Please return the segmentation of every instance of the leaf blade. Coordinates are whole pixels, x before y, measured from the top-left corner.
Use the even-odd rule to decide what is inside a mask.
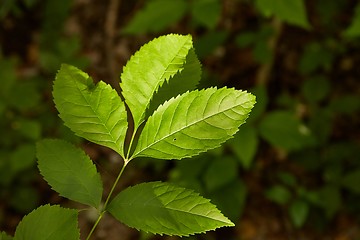
[[[171,34],[169,35],[161,36],[142,46],[139,51],[134,54],[125,66],[121,75],[121,85],[122,93],[134,119],[135,130],[144,121],[146,110],[149,106],[151,100],[153,96],[158,89],[166,81],[182,70],[189,50],[192,48],[192,40],[190,35],[183,36],[181,35]]]
[[[48,205],[44,205],[39,207],[23,218],[17,227],[15,233],[14,240],[46,240],[50,239],[55,240],[61,240],[65,239],[72,240],[79,240],[80,237],[77,220],[78,214],[77,210],[63,208],[56,205],[52,206]]]
[[[59,115],[67,126],[77,135],[90,141],[110,148],[117,152],[124,157],[124,143],[127,127],[127,115],[124,102],[120,98],[115,90],[109,85],[101,81],[95,85],[92,80],[87,74],[72,66],[63,64],[56,77],[53,88],[53,94],[55,105],[60,114]]]
[[[200,233],[225,226],[235,226],[232,222],[222,215],[219,210],[206,199],[201,197],[191,190],[175,186],[171,184],[159,182],[149,182],[140,184],[126,189],[116,196],[109,206],[108,211],[116,218],[131,227],[158,234],[162,234],[183,236],[187,236],[191,234]]]
[[[51,187],[61,195],[67,198],[96,208],[99,207],[101,200],[103,188],[101,179],[99,174],[96,170],[95,166],[84,152],[68,142],[62,140],[46,139],[37,143],[37,150],[38,166],[41,174]]]
[[[205,90],[188,92],[184,94],[172,99],[160,106],[148,120],[139,138],[138,144],[132,157],[152,157],[166,159],[180,159],[193,156],[219,146],[234,135],[237,131],[239,126],[244,123],[255,103],[255,96],[247,92],[224,88],[220,89],[210,88]]]

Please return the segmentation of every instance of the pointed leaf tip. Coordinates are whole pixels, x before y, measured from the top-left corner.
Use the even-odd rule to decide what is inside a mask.
[[[239,126],[244,123],[255,103],[255,96],[245,91],[225,88],[209,88],[204,90],[188,92],[170,100],[161,105],[147,121],[139,138],[138,144],[134,152],[133,158],[138,157],[151,157],[165,159],[180,159],[193,156],[213,148],[219,147],[220,144],[231,138],[238,130]]]
[[[161,182],[147,182],[126,189],[116,196],[110,204],[108,210],[115,218],[131,227],[151,233],[184,236],[201,233],[225,226],[234,226],[234,224],[219,211],[215,205],[211,204],[209,200],[202,197],[193,191],[170,184]]]

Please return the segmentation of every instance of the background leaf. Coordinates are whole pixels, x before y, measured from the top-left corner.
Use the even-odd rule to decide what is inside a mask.
[[[139,51],[134,54],[125,66],[121,75],[121,83],[122,93],[134,119],[135,129],[144,121],[146,110],[149,106],[150,102],[158,88],[162,86],[165,81],[167,81],[177,73],[183,70],[187,55],[192,46],[192,39],[190,35],[184,36],[174,34],[170,34],[155,39],[141,47]]]
[[[141,134],[133,157],[152,157],[166,159],[179,159],[196,155],[200,153],[219,146],[237,132],[239,126],[244,123],[255,102],[255,97],[249,93],[232,89],[222,88],[223,89],[210,88],[205,90],[199,91],[188,92],[173,99],[160,106],[148,120]]]
[[[124,143],[127,127],[127,115],[124,102],[122,102],[116,91],[109,85],[101,81],[95,85],[92,80],[87,74],[72,66],[66,65],[62,66],[56,77],[54,84],[53,91],[54,101],[62,119],[69,128],[79,136],[98,144],[109,147],[117,152],[123,157]]]
[[[161,31],[170,26],[174,24],[182,18],[186,12],[187,6],[186,1],[182,0],[174,0],[170,1],[166,0],[153,0],[149,1],[146,1],[146,5],[140,10],[136,14],[123,29],[122,33],[129,34],[154,33]]]
[[[248,125],[244,125],[246,126],[241,127],[239,131],[235,134],[234,138],[230,140],[230,144],[231,148],[235,154],[239,161],[245,169],[249,169],[252,163],[254,158],[257,151],[258,143],[258,137],[255,128]]]
[[[274,15],[280,19],[287,22],[307,29],[311,27],[308,21],[305,9],[305,5],[303,0],[278,0],[274,1],[262,0],[256,0],[256,5],[264,15],[271,16],[269,15]]]
[[[4,232],[0,232],[0,240],[11,240],[14,238],[8,235]]]
[[[153,233],[162,234],[184,236],[191,234],[200,233],[225,226],[235,226],[232,222],[222,215],[218,209],[206,199],[202,197],[190,190],[172,185],[167,183],[154,182],[140,184],[126,189],[116,196],[109,206],[108,209],[111,214],[120,221],[134,228]]]
[[[307,202],[300,200],[295,200],[295,201],[291,203],[289,210],[289,214],[293,223],[296,227],[301,227],[305,222],[309,212],[309,206]]]
[[[210,29],[214,29],[216,26],[220,18],[221,14],[222,7],[219,0],[195,0],[197,1],[192,1],[191,9],[192,17],[194,18],[195,22],[206,27]]]
[[[102,182],[99,174],[97,173],[95,165],[93,165],[90,159],[82,150],[67,142],[62,140],[48,140],[50,139],[38,142],[37,149],[38,164],[41,174],[44,178],[54,190],[60,193],[60,195],[70,199],[81,203],[90,205],[96,208],[99,207],[102,195]]]
[[[311,134],[306,128],[302,127],[300,120],[295,117],[292,113],[283,111],[275,111],[268,114],[261,122],[259,128],[261,136],[266,140],[273,145],[284,149],[290,151],[299,149],[307,146],[312,143],[312,139]]]
[[[79,240],[80,236],[77,222],[78,212],[75,210],[63,208],[59,206],[54,206],[46,205],[38,208],[23,218],[23,219],[19,224],[16,229],[14,240],[58,240]]]

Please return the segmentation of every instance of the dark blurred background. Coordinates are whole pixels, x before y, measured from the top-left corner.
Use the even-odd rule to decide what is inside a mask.
[[[45,137],[62,138],[80,145],[96,163],[107,188],[111,186],[122,160],[111,151],[78,138],[63,125],[54,107],[51,94],[54,77],[61,63],[72,64],[87,72],[96,80],[103,80],[119,90],[120,73],[127,60],[145,43],[156,37],[169,33],[192,34],[196,52],[203,66],[202,80],[199,87],[226,86],[250,91],[257,96],[257,103],[246,124],[241,127],[237,135],[220,148],[191,159],[172,161],[141,159],[130,164],[122,180],[122,187],[145,181],[164,180],[194,189],[210,199],[235,223],[236,227],[223,229],[203,235],[193,236],[187,239],[225,239],[256,240],[309,239],[360,240],[360,6],[356,0],[308,0],[146,0],[0,0],[0,229],[12,235],[20,219],[39,205],[47,203],[76,207],[76,205],[58,196],[39,175],[36,165],[35,142]],[[93,239],[178,239],[177,237],[155,236],[137,232],[117,222],[108,215],[100,224]],[[81,213],[79,219],[81,231],[86,233],[92,225],[93,215]]]

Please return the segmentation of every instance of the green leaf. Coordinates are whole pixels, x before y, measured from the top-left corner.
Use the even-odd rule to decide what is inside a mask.
[[[266,190],[265,195],[268,199],[272,200],[272,201],[282,205],[286,204],[290,199],[291,197],[291,192],[285,187],[281,185],[275,185]]]
[[[194,90],[198,84],[201,78],[201,64],[198,59],[195,52],[194,48],[192,48],[186,57],[186,61],[181,72],[173,76],[169,81],[164,83],[159,91],[154,95],[149,107],[147,116],[151,115],[159,106],[159,105],[163,103],[167,100],[178,95],[190,90]]]
[[[294,200],[296,201],[292,202],[289,208],[289,214],[293,223],[295,226],[296,227],[302,227],[305,222],[309,212],[309,205],[305,202],[301,200]]]
[[[184,94],[172,99],[160,106],[148,120],[139,138],[138,144],[132,158],[139,157],[151,157],[165,159],[180,159],[193,156],[219,146],[234,135],[238,131],[238,127],[244,123],[255,103],[255,96],[244,91],[224,88],[220,89],[210,88],[205,90],[188,92]]]
[[[207,195],[211,200],[219,209],[223,213],[232,221],[235,222],[239,221],[239,219],[246,205],[247,191],[247,187],[245,183],[241,181],[238,178],[233,181],[229,183],[221,188]]]
[[[216,26],[220,18],[221,14],[222,7],[220,1],[218,0],[195,0],[197,1],[192,1],[191,10],[192,16],[197,23],[204,26],[209,29],[214,29]]]
[[[355,193],[359,194],[360,192],[360,169],[357,169],[357,170],[347,173],[343,178],[341,182],[344,187],[349,190]]]
[[[0,240],[11,240],[14,238],[8,235],[4,232],[0,232]]]
[[[173,34],[162,36],[153,40],[147,44],[141,47],[139,51],[134,54],[125,66],[121,75],[121,83],[122,93],[134,119],[135,129],[144,121],[146,110],[149,106],[153,96],[162,85],[177,73],[182,71],[189,51],[192,47],[192,40],[190,35],[184,36]]]
[[[46,206],[41,206],[23,218],[17,227],[15,233],[14,240],[79,240],[80,236],[78,226],[78,220],[77,222],[78,213],[76,210],[63,208],[59,206],[55,206],[45,205]]]
[[[229,34],[227,31],[209,31],[203,35],[198,37],[195,42],[194,45],[197,55],[201,58],[203,58],[211,54],[218,48],[222,45],[223,45],[225,41]]]
[[[53,93],[54,101],[62,119],[69,128],[79,136],[98,144],[109,147],[117,152],[124,157],[124,143],[127,127],[127,113],[125,109],[125,104],[121,100],[116,91],[109,85],[101,81],[95,85],[92,80],[87,74],[72,66],[63,64],[55,79]]]
[[[235,226],[232,222],[222,215],[220,211],[206,199],[202,197],[190,190],[172,185],[167,183],[153,182],[140,184],[126,189],[116,196],[107,209],[115,218],[131,227],[151,233],[183,236],[187,236],[190,234],[201,233],[221,227],[226,226]]]
[[[10,165],[11,171],[15,172],[16,173],[29,168],[35,166],[35,145],[33,144],[22,144],[17,147],[15,151],[11,154],[10,161]]]
[[[46,139],[37,143],[37,151],[38,165],[41,174],[51,187],[61,195],[72,200],[95,207],[99,207],[102,195],[102,182],[100,176],[97,172],[95,166],[90,159],[82,150],[67,142],[62,140],[54,140]]]
[[[125,27],[122,32],[126,34],[156,33],[161,31],[173,25],[181,19],[184,15],[186,13],[187,5],[186,1],[182,0],[174,0],[170,1],[166,0],[153,0],[151,1],[146,1],[146,4],[143,9],[137,11],[136,14]]]
[[[210,162],[208,167],[205,172],[203,176],[203,178],[206,188],[208,192],[212,192],[221,189],[227,184],[228,184],[237,178],[238,174],[238,166],[237,162],[234,158],[230,157],[219,157],[221,158],[217,158]]]
[[[256,5],[262,13],[266,16],[270,16],[274,15],[280,19],[287,22],[287,23],[292,24],[308,29],[311,27],[308,21],[304,1],[302,0],[278,0],[274,1],[264,0],[256,0]]]
[[[344,36],[349,37],[356,37],[360,36],[360,4],[358,4],[355,9],[355,13],[352,19],[352,21],[350,25],[343,33]]]
[[[325,76],[319,75],[321,76],[312,77],[305,81],[302,86],[302,93],[308,102],[313,103],[319,102],[327,97],[330,91],[330,87],[329,80],[324,77]]]
[[[309,130],[301,124],[300,120],[295,117],[292,113],[283,111],[275,111],[268,114],[261,122],[259,128],[261,136],[271,144],[289,151],[297,150],[309,145],[312,144],[313,139],[311,134]]]
[[[248,126],[250,125],[246,125],[241,128],[240,129],[239,131],[230,142],[230,144],[231,148],[242,165],[245,169],[249,169],[252,163],[258,148],[258,137],[255,128],[251,127]]]

